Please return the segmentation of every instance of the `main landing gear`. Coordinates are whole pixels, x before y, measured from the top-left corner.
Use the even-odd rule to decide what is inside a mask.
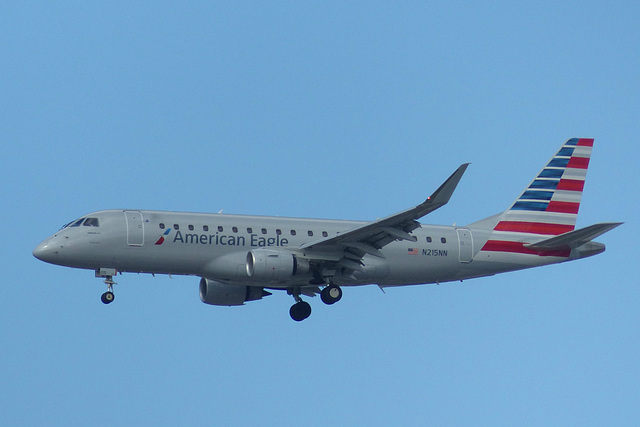
[[[300,288],[296,288],[292,289],[287,289],[288,294],[292,295],[296,302],[290,309],[290,315],[293,320],[298,322],[303,320],[309,317],[311,313],[311,308],[310,304],[302,300],[300,296]]]
[[[96,277],[104,277],[104,282],[107,286],[107,291],[101,295],[101,301],[105,304],[109,304],[114,301],[115,297],[113,290],[113,285],[117,283],[113,281],[113,275],[117,274],[117,271],[114,269],[100,269],[95,272]]]
[[[321,298],[324,303],[328,305],[331,305],[339,301],[342,297],[342,291],[340,287],[331,283],[330,285],[321,290]]]
[[[290,307],[290,315],[293,320],[298,322],[303,320],[309,317],[311,313],[311,308],[310,304],[300,299],[300,300]]]
[[[302,300],[300,296],[300,288],[288,289],[288,293],[293,296],[296,302],[290,309],[290,315],[293,320],[299,322],[309,317],[311,313],[311,308],[310,304]],[[339,301],[342,297],[342,291],[340,287],[331,283],[331,284],[325,287],[320,293],[322,301],[327,305],[331,305]]]

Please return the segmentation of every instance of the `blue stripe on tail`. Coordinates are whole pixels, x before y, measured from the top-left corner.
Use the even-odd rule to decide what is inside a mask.
[[[518,201],[510,208],[513,210],[517,210],[540,211],[545,211],[549,203],[547,202],[536,202],[522,201]]]
[[[555,190],[559,184],[559,180],[536,180],[528,187],[530,188]]]

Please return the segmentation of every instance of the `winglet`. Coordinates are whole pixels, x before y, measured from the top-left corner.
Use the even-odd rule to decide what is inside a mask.
[[[441,206],[447,204],[460,181],[464,173],[469,165],[469,163],[464,163],[460,167],[426,200],[434,204],[437,204]]]
[[[421,226],[416,220],[447,204],[465,171],[469,164],[467,163],[460,166],[430,197],[420,204],[414,207],[378,220],[362,225],[341,234],[301,245],[299,249],[309,249],[332,248],[336,246],[355,248],[372,255],[379,256],[376,250],[393,241],[400,240],[416,241],[417,237],[410,234],[414,230]],[[367,246],[359,246],[363,243]]]

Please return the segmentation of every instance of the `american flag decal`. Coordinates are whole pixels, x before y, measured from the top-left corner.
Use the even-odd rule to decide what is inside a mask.
[[[408,255],[418,255],[418,249],[416,248],[408,248]]]

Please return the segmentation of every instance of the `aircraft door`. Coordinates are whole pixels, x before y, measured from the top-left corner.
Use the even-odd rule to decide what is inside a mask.
[[[473,258],[473,240],[471,232],[469,229],[459,228],[456,229],[458,237],[459,245],[459,261],[462,263],[468,263],[472,262]]]
[[[126,221],[127,231],[127,242],[129,246],[142,246],[144,242],[144,225],[142,215],[140,211],[124,211]]]

